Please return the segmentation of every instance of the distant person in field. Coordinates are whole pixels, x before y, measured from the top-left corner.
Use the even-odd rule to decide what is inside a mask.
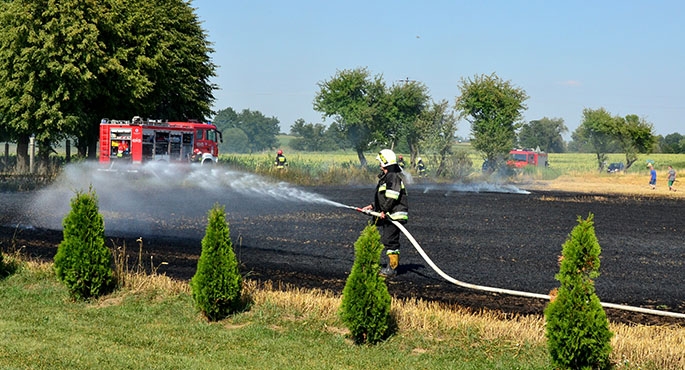
[[[283,151],[279,149],[277,152],[277,155],[275,160],[275,164],[276,168],[282,169],[289,165],[286,158],[283,153]]]
[[[398,155],[397,163],[404,171],[405,165],[406,165],[402,155]]]
[[[676,180],[676,172],[673,168],[673,167],[669,165],[668,168],[668,183],[669,191],[676,191],[676,190],[673,186],[673,185]]]
[[[425,177],[426,175],[426,167],[421,157],[418,157],[417,160],[417,166],[418,172],[420,177]]]
[[[649,163],[648,166],[650,172],[650,176],[649,185],[651,186],[652,190],[655,190],[656,188],[656,184],[657,174],[652,163]]]

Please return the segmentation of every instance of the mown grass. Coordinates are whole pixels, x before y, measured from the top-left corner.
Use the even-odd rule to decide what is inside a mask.
[[[159,369],[353,369],[387,368],[391,362],[394,368],[470,369],[475,368],[502,369],[549,369],[543,344],[537,340],[491,337],[476,325],[455,321],[439,322],[430,314],[410,320],[421,320],[432,332],[404,330],[390,340],[377,346],[357,346],[347,339],[347,332],[337,317],[339,298],[327,293],[292,290],[288,293],[247,282],[246,291],[254,303],[249,310],[216,323],[208,323],[195,311],[187,287],[171,292],[151,284],[136,290],[125,289],[96,301],[88,302],[71,302],[65,288],[57,282],[50,265],[33,264],[1,282],[0,297],[4,307],[0,325],[3,339],[0,343],[0,368],[83,369],[99,368],[106,369],[138,368]],[[164,288],[170,282],[162,282]]]
[[[491,311],[475,312],[422,301],[393,300],[393,311],[398,323],[399,331],[387,341],[375,346],[359,346],[352,343],[337,314],[341,298],[329,292],[259,285],[249,279],[245,281],[244,293],[251,302],[249,309],[218,322],[208,323],[194,308],[187,283],[176,281],[162,275],[133,274],[122,289],[100,299],[87,302],[71,302],[66,288],[57,281],[50,263],[21,262],[21,268],[14,274],[0,282],[0,301],[3,307],[0,319],[0,368],[15,369],[234,369],[367,369],[382,368],[405,369],[551,369],[544,339],[544,318],[536,316],[507,316]],[[618,369],[681,369],[685,367],[682,349],[685,344],[685,328],[611,324],[614,333],[612,359]]]

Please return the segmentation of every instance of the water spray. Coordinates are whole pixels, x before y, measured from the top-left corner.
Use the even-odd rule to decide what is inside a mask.
[[[455,279],[444,272],[431,260],[415,239],[402,224],[396,221],[389,219],[407,238],[422,257],[436,273],[449,282],[462,287],[475,290],[532,298],[550,300],[550,295],[519,291],[478,285],[465,282]],[[650,309],[639,307],[615,304],[613,303],[599,302],[603,307],[627,311],[685,319],[685,314],[673,312]],[[352,209],[371,216],[380,217],[381,213],[356,207],[339,204],[340,207]]]

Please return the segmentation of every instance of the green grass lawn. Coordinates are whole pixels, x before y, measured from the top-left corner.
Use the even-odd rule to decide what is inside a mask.
[[[486,339],[480,335],[481,328],[475,323],[454,330],[442,329],[432,333],[402,330],[386,342],[373,346],[357,346],[348,339],[337,316],[316,311],[304,312],[296,307],[289,308],[268,300],[254,304],[249,310],[219,322],[208,323],[195,311],[189,293],[170,293],[156,289],[124,290],[95,302],[70,302],[67,290],[59,283],[50,268],[37,268],[24,268],[16,274],[0,281],[0,301],[3,307],[0,322],[0,368],[9,369],[383,369],[550,369],[547,352],[543,345],[521,341]]]

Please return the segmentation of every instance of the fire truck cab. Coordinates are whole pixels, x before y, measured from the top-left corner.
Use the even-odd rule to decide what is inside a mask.
[[[169,122],[158,120],[145,120],[137,116],[130,120],[116,120],[102,119],[100,125],[99,149],[100,148],[99,162],[111,166],[116,163],[124,163],[139,164],[154,161],[185,163],[195,162],[204,165],[217,163],[218,157],[218,143],[222,141],[221,133],[214,124],[195,122]]]
[[[527,149],[515,149],[510,151],[510,158],[506,164],[512,167],[521,168],[527,166],[542,166],[547,167],[549,166],[548,157],[547,153],[543,152],[539,150]]]

